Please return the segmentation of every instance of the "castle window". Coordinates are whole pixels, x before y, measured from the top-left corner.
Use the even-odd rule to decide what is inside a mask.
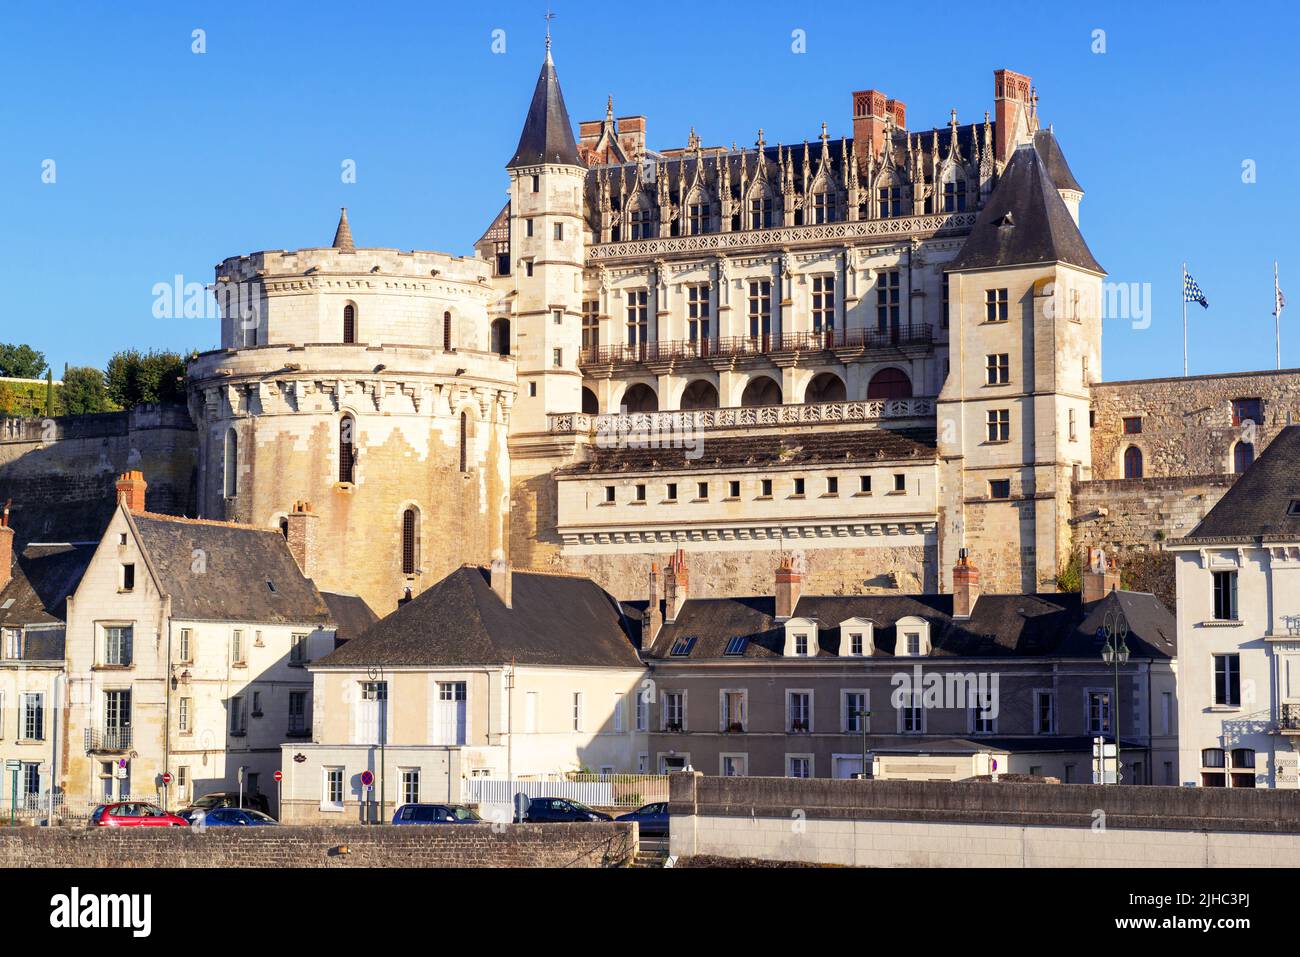
[[[950,281],[949,277],[946,273],[943,278],[942,285],[941,324],[942,328],[948,328],[950,320]]]
[[[356,308],[354,304],[349,303],[344,306],[343,313],[343,342],[346,344],[352,344],[356,343]]]
[[[558,241],[562,241],[564,237],[563,230],[563,223],[554,223],[554,239]]]
[[[351,416],[345,416],[340,420],[339,429],[339,483],[353,483],[355,476],[355,452],[354,421]]]
[[[877,281],[877,326],[880,333],[888,333],[896,337],[899,331],[901,313],[900,272],[896,270],[880,272]]]
[[[419,558],[419,513],[416,508],[412,507],[404,510],[402,518],[402,538],[401,542],[402,556],[402,573],[407,576],[416,574]]]
[[[872,486],[871,475],[859,475],[859,495],[870,495],[872,492]]]
[[[709,207],[707,203],[697,202],[689,205],[689,230],[691,235],[698,235],[707,231],[709,227]]]
[[[1123,420],[1123,430],[1124,434],[1133,435],[1142,433],[1142,417],[1125,417]]]
[[[582,320],[582,347],[585,353],[594,359],[593,351],[599,347],[599,301],[587,301],[583,303]]]
[[[1077,441],[1077,431],[1076,410],[1072,408],[1068,410],[1068,430],[1069,442]]]
[[[812,283],[812,309],[813,331],[830,333],[834,331],[835,321],[835,276],[814,276]]]
[[[510,250],[508,242],[497,242],[495,247],[496,265],[496,271],[499,276],[509,276],[511,271],[510,264]]]
[[[773,207],[772,200],[766,196],[751,199],[750,210],[750,229],[770,228],[773,224]]]
[[[1007,289],[986,289],[986,321],[992,323],[1008,321],[1009,316],[1009,302]]]
[[[878,189],[878,198],[879,218],[897,217],[903,215],[902,190],[901,186],[886,186]]]
[[[834,221],[835,215],[835,203],[834,196],[828,191],[822,191],[813,194],[813,224],[822,224]]]
[[[688,302],[689,339],[696,344],[707,341],[710,337],[710,287],[706,285],[692,285],[687,288]]]
[[[964,212],[966,208],[966,182],[960,179],[954,182],[946,182],[943,186],[943,200],[945,212]]]
[[[991,443],[1009,442],[1009,410],[1005,409],[989,410],[986,417],[987,431],[987,441]]]
[[[604,486],[604,500],[606,504],[614,504],[616,501],[616,487],[612,485]]]
[[[805,479],[801,477],[798,477],[793,480],[793,495],[799,497],[803,496],[805,493]]]
[[[444,312],[443,321],[443,349],[448,352],[452,351],[452,317],[450,312]]]
[[[467,462],[468,450],[467,446],[468,434],[468,416],[466,412],[461,412],[459,424],[459,469],[462,473],[467,471]]]
[[[1255,457],[1254,444],[1245,441],[1236,443],[1234,450],[1234,474],[1244,474],[1254,461]]]
[[[534,273],[534,261],[532,258],[524,260],[525,272],[526,277],[532,277]]]
[[[750,333],[751,338],[766,337],[771,334],[771,282],[767,280],[749,282],[748,302]]]
[[[525,218],[524,222],[525,224],[525,237],[532,237],[534,234],[534,226],[533,219],[529,218]]]
[[[558,326],[563,324],[563,309],[552,309],[552,318],[553,324]]]
[[[503,318],[499,318],[491,323],[491,348],[494,353],[502,357],[511,356],[510,328],[510,320]]]
[[[1239,427],[1248,421],[1257,425],[1262,422],[1262,404],[1259,398],[1242,398],[1233,400],[1232,405],[1232,427]]]
[[[1124,479],[1137,479],[1143,477],[1143,458],[1141,450],[1134,446],[1130,446],[1124,453],[1123,461]]]
[[[531,193],[537,193],[540,191],[540,175],[534,174],[531,178]]]
[[[894,493],[906,493],[906,477],[905,473],[894,473]]]
[[[1006,479],[989,480],[989,497],[992,499],[1006,499],[1010,498],[1010,481]]]
[[[651,238],[651,230],[652,214],[649,209],[634,207],[630,213],[631,240],[646,239]]]
[[[648,334],[648,289],[633,290],[628,293],[627,318],[627,342],[629,346],[636,347],[646,343]]]
[[[771,479],[765,479],[767,478],[761,480],[760,487],[760,498],[771,498],[772,496],[773,484]]]
[[[1009,354],[989,354],[986,358],[986,384],[991,385],[1002,385],[1009,383]]]
[[[227,431],[224,452],[224,497],[233,498],[237,496],[238,473],[238,440],[236,430],[232,428]]]
[[[552,364],[554,368],[563,368],[563,352],[562,348],[554,348],[553,351]]]

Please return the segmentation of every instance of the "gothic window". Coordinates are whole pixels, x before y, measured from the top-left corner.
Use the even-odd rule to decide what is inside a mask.
[[[903,216],[903,191],[901,185],[884,185],[878,189],[878,212],[879,218]]]
[[[417,570],[419,561],[419,511],[412,506],[404,510],[402,518],[402,535],[401,548],[402,574],[407,575],[415,575]]]
[[[226,432],[224,454],[224,497],[233,498],[237,496],[238,476],[238,440],[236,430],[232,428]]]
[[[1125,452],[1123,457],[1124,479],[1137,479],[1143,477],[1143,456],[1141,450],[1134,446],[1130,446]]]
[[[707,232],[710,224],[709,217],[709,204],[703,201],[697,196],[693,202],[688,205],[688,213],[689,231],[691,235],[697,235]]]
[[[652,213],[650,209],[639,206],[633,207],[630,213],[630,228],[632,240],[645,239],[651,238]]]
[[[353,483],[355,476],[355,422],[351,416],[344,416],[340,419],[339,428],[339,483]]]
[[[966,181],[954,172],[945,178],[943,185],[943,212],[964,212],[966,208]]]
[[[344,306],[343,313],[343,343],[350,344],[356,343],[356,308],[354,304],[349,303]]]
[[[468,416],[466,412],[461,412],[459,424],[459,469],[462,473],[467,471],[468,459]]]
[[[771,228],[773,224],[773,203],[771,198],[764,189],[750,200],[750,229],[756,229]]]
[[[443,349],[448,352],[452,351],[452,317],[450,312],[444,312],[443,321]]]
[[[813,194],[813,224],[829,223],[835,221],[835,197],[828,189]]]

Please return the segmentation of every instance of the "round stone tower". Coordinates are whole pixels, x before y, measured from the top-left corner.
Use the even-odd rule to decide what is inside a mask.
[[[222,311],[221,349],[199,355],[189,365],[189,405],[199,433],[197,498],[201,516],[286,529],[296,503],[308,503],[314,516],[314,546],[299,557],[321,590],[360,594],[380,616],[390,612],[406,594],[416,595],[465,562],[487,562],[502,553],[508,540],[509,470],[507,435],[516,389],[515,360],[490,349],[488,263],[434,252],[355,248],[345,210],[332,247],[255,253],[222,261],[213,290]]]

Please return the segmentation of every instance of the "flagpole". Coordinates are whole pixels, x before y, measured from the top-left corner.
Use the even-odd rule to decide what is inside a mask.
[[[1187,277],[1186,262],[1182,263],[1182,283],[1180,294],[1182,301],[1182,308],[1184,332],[1184,377],[1188,377],[1188,336],[1187,313],[1187,298],[1186,289]]]
[[[1277,356],[1277,369],[1281,370],[1280,347],[1280,315],[1281,307],[1280,292],[1278,274],[1278,264],[1275,259],[1275,329]]]

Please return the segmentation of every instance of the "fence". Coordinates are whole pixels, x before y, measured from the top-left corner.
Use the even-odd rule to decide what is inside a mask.
[[[530,798],[564,798],[595,807],[635,809],[646,803],[668,800],[668,775],[606,774],[575,774],[531,779],[505,779],[469,778],[462,782],[462,795],[467,804],[512,806],[515,796],[521,793]]]

